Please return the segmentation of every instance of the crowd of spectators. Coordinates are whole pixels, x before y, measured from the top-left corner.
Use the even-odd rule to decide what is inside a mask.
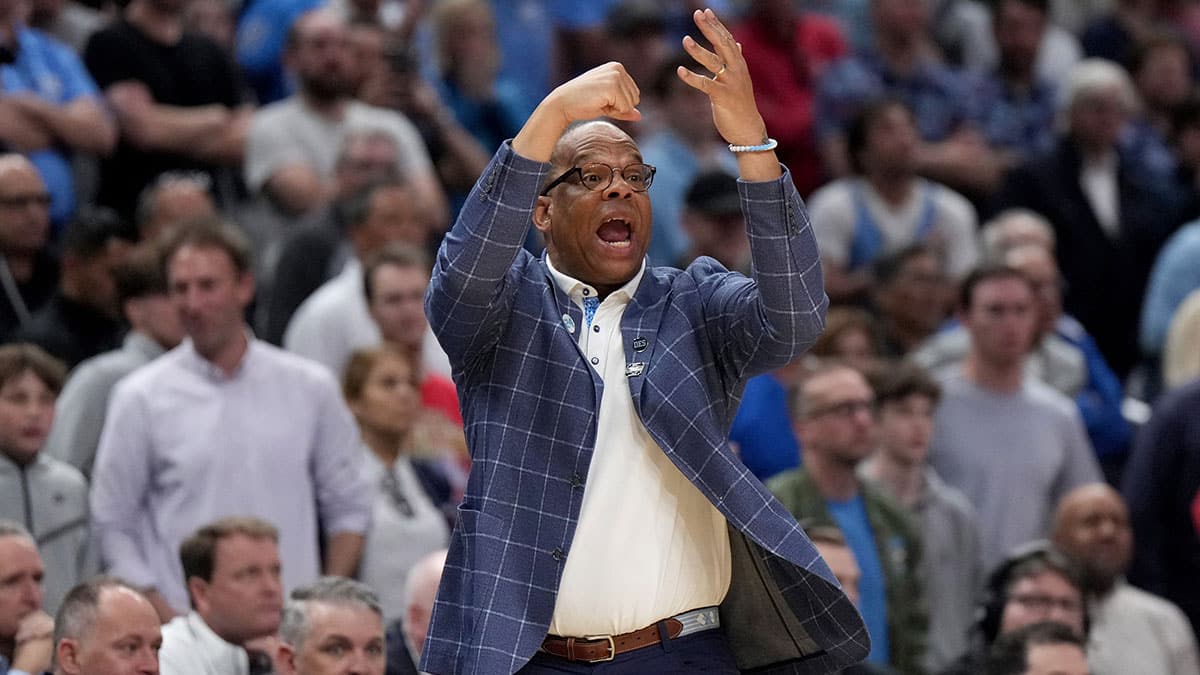
[[[642,122],[624,124],[655,169],[650,264],[684,266],[701,256],[750,272],[733,156],[713,129],[706,98],[674,75],[692,61],[677,47],[695,0],[629,0],[0,0],[0,672],[83,674],[115,662],[170,674],[332,673],[323,635],[341,635],[339,652],[390,674],[413,673],[470,467],[453,375],[421,306],[437,246],[490,159],[555,84],[609,59],[623,62],[640,87]],[[808,356],[748,381],[730,436],[735,451],[804,526],[863,613],[874,646],[864,673],[1034,673],[1036,663],[1062,659],[1061,673],[1200,675],[1200,250],[1200,3],[1195,0],[721,0],[711,3],[740,40],[766,126],[809,209],[831,305],[824,335]],[[533,227],[525,247],[542,249]]]

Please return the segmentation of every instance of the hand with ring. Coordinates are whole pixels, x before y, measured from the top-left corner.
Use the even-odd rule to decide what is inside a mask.
[[[712,104],[714,124],[721,135],[728,143],[735,145],[757,145],[763,143],[767,136],[765,126],[754,99],[750,75],[739,44],[735,41],[731,33],[710,9],[696,11],[693,16],[696,25],[712,47],[713,51],[706,49],[690,36],[683,37],[683,47],[701,67],[714,74],[710,77],[704,77],[681,66],[676,72],[681,80],[708,96]]]

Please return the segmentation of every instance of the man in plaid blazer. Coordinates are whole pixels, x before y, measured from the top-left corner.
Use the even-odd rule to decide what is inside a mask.
[[[681,79],[710,97],[717,129],[738,153],[739,187],[753,254],[753,281],[703,257],[684,270],[645,267],[651,220],[647,191],[654,177],[630,137],[608,122],[571,123],[600,117],[637,121],[638,88],[619,63],[603,64],[552,91],[513,140],[501,147],[472,192],[457,223],[442,244],[425,303],[431,324],[454,367],[473,464],[422,657],[421,669],[433,673],[588,672],[605,660],[605,672],[834,672],[865,657],[870,643],[860,617],[795,521],[735,456],[726,440],[747,377],[787,364],[819,336],[827,304],[813,232],[795,188],[768,143],[744,60],[728,31],[709,10],[694,17],[715,53],[686,38],[683,45],[712,78],[679,69]],[[547,255],[538,260],[520,248],[531,220],[547,239]]]

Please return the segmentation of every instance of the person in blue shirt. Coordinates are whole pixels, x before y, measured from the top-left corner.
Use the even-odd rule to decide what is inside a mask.
[[[116,138],[115,126],[102,107],[97,86],[74,51],[66,45],[40,31],[26,26],[20,18],[22,4],[14,0],[0,0],[0,33],[13,36],[12,43],[4,46],[14,53],[14,60],[0,67],[0,140],[11,149],[26,155],[38,170],[51,195],[50,215],[52,224],[62,226],[75,211],[77,204],[71,160],[75,152],[105,155],[112,151]]]
[[[810,374],[793,397],[792,420],[805,451],[805,467],[780,474],[767,483],[768,488],[797,519],[809,525],[835,525],[843,534],[860,568],[859,606],[872,641],[868,662],[891,665],[903,675],[921,673],[928,637],[928,618],[923,583],[918,574],[922,542],[917,526],[901,507],[877,488],[859,478],[855,468],[875,450],[874,393],[862,374],[845,365],[826,365]]]

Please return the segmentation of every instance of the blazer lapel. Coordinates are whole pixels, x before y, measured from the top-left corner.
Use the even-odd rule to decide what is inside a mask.
[[[654,272],[654,268],[647,266],[640,283],[622,317],[621,328],[626,366],[626,374],[635,410],[640,410],[642,391],[648,376],[655,364],[654,358],[665,304],[663,300],[669,287]]]

